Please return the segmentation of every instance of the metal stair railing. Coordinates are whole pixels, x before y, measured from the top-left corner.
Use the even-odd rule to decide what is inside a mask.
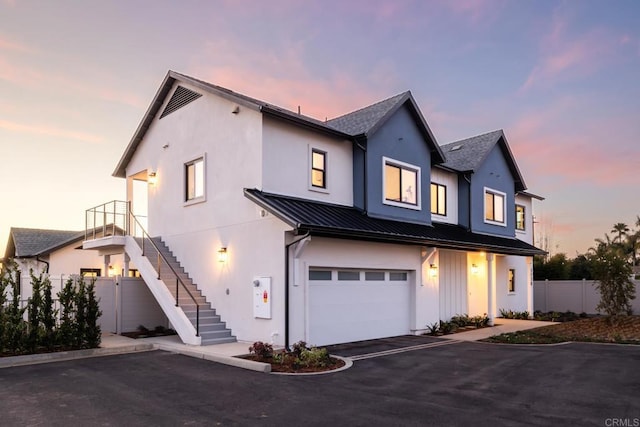
[[[161,281],[162,261],[165,263],[175,278],[176,293],[175,297],[176,301],[175,306],[179,307],[180,286],[181,286],[196,306],[196,336],[199,336],[200,305],[172,266],[146,231],[136,215],[132,212],[130,202],[114,200],[86,210],[85,219],[85,240],[94,240],[101,237],[130,235],[137,241],[141,238],[139,245],[142,250],[142,255],[146,257],[151,261],[145,253],[145,240],[154,248],[157,254],[156,263],[157,278]]]
[[[145,241],[148,241],[156,252],[157,256],[157,261],[156,268],[158,280],[161,280],[162,262],[164,262],[175,278],[175,286],[176,292],[175,301],[175,306],[179,308],[179,298],[180,286],[181,286],[196,306],[196,336],[199,336],[200,305],[168,260],[161,252],[159,248],[139,222],[135,215],[129,209],[129,220],[133,220],[133,224],[136,230],[136,235],[140,234],[141,243],[138,243],[142,251],[142,255],[150,259],[145,253]]]

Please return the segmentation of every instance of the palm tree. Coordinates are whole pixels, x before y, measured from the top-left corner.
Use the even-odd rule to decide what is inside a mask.
[[[612,233],[616,233],[618,234],[617,239],[618,243],[622,244],[622,237],[626,235],[630,230],[628,226],[624,223],[615,223],[611,231]],[[614,243],[616,239],[614,237]]]

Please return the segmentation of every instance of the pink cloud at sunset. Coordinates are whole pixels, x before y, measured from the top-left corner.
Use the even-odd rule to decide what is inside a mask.
[[[40,125],[28,125],[0,119],[0,128],[8,131],[20,133],[34,134],[38,135],[69,139],[92,143],[100,143],[104,140],[102,137],[75,131]]]

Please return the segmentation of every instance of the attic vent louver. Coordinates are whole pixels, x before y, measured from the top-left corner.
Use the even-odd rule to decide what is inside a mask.
[[[200,94],[185,88],[181,86],[178,86],[160,116],[160,119],[185,106],[203,95]]]

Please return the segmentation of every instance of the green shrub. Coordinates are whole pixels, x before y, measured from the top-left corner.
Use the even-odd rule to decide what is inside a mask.
[[[325,348],[321,348],[311,347],[311,348],[302,350],[301,354],[299,358],[299,365],[306,367],[325,367],[331,364],[331,359],[328,350]]]

